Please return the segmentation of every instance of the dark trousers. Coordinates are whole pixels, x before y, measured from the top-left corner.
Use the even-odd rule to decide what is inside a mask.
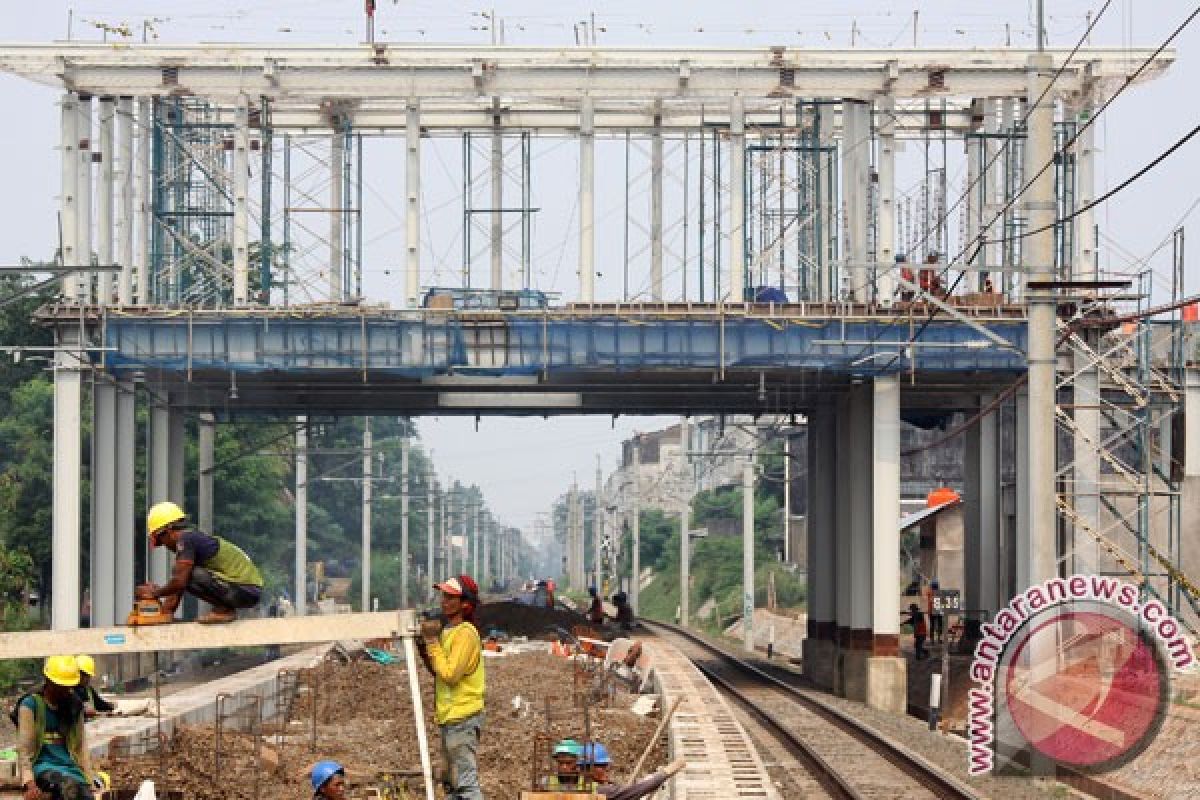
[[[81,783],[76,777],[54,770],[47,770],[38,775],[35,781],[38,788],[56,800],[91,800],[91,788]]]
[[[944,624],[945,616],[940,613],[930,614],[930,635],[933,642],[940,642],[944,635]]]
[[[915,658],[918,660],[922,660],[928,656],[928,652],[925,648],[925,643],[926,637],[922,634],[914,634],[914,642]]]
[[[261,593],[258,587],[231,583],[227,581],[205,568],[197,566],[192,568],[186,591],[218,608],[229,609],[238,609],[251,608],[257,605],[261,597]]]

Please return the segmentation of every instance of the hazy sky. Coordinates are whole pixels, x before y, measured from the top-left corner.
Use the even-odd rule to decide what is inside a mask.
[[[849,47],[912,46],[915,9],[918,45],[991,48],[1032,46],[1032,0],[915,2],[857,0],[778,2],[639,1],[458,3],[451,0],[378,1],[378,40],[488,44],[493,36],[480,12],[493,8],[503,20],[507,44],[574,45],[576,24],[594,13],[600,45]],[[418,422],[426,446],[434,448],[441,473],[481,486],[489,503],[509,522],[526,525],[578,476],[582,485],[594,484],[597,453],[608,470],[615,462],[618,441],[635,430],[656,429],[671,420],[644,418],[610,418],[483,419],[476,434],[474,419],[432,418]],[[362,0],[208,0],[204,2],[0,2],[0,41],[31,42],[66,38],[70,14],[74,39],[99,39],[94,23],[127,24],[138,32],[149,19],[161,42],[250,41],[353,43],[362,39]],[[57,92],[0,74],[0,102],[10,121],[0,139],[0,173],[9,189],[0,196],[0,262],[52,253],[59,179]],[[1125,178],[1197,123],[1199,21],[1177,40],[1178,61],[1165,78],[1126,93],[1097,124],[1097,194]],[[1169,268],[1169,248],[1156,250],[1200,198],[1200,144],[1193,142],[1167,164],[1098,210],[1102,266],[1131,269],[1144,260],[1161,275]],[[536,143],[533,205],[543,207],[535,222],[532,255],[535,285],[572,295],[577,248],[574,237],[576,150],[568,140]],[[400,305],[394,270],[404,253],[402,149],[398,141],[368,144],[364,219],[365,283],[370,298]],[[423,283],[449,283],[462,263],[457,168],[461,145],[448,140],[426,146],[424,169]],[[598,296],[618,297],[621,290],[621,224],[625,188],[623,144],[602,141],[597,148]],[[1092,40],[1094,47],[1156,46],[1192,10],[1192,2],[1113,0]],[[1072,47],[1103,1],[1046,0],[1050,45]],[[681,242],[678,177],[668,177],[668,292],[680,284]],[[646,204],[645,155],[635,150],[632,157],[632,214]],[[631,291],[645,286],[644,231],[632,230]],[[676,174],[683,162],[679,148],[668,149]],[[1188,274],[1190,290],[1198,287],[1194,267]]]

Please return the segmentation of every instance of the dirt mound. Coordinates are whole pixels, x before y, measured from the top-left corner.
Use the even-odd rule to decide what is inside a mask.
[[[486,603],[481,607],[479,617],[479,627],[485,635],[491,628],[496,628],[513,636],[526,636],[532,638],[542,638],[552,633],[556,627],[570,631],[574,626],[586,624],[586,620],[581,614],[561,608],[536,607],[510,601]]]

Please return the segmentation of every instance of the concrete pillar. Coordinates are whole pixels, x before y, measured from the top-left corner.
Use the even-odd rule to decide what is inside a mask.
[[[401,608],[410,608],[409,579],[410,566],[409,529],[410,489],[409,470],[410,440],[406,437],[401,440],[401,479],[400,483],[401,501],[401,579],[400,602]]]
[[[1095,280],[1097,247],[1094,208],[1082,212],[1075,218],[1073,268],[1073,275],[1076,280]],[[1094,126],[1090,126],[1080,132],[1074,147],[1076,158],[1076,172],[1075,177],[1077,189],[1076,206],[1082,209],[1095,200],[1095,161]],[[1090,119],[1093,112],[1091,96],[1082,102],[1077,110],[1077,121],[1081,126]]]
[[[846,450],[849,467],[849,567],[845,593],[849,595],[849,648],[843,652],[843,693],[847,698],[862,701],[867,700],[867,660],[871,654],[873,642],[874,593],[888,589],[874,585],[873,536],[873,496],[872,434],[874,426],[871,384],[862,384],[851,387],[848,414],[849,429]]]
[[[330,181],[330,200],[329,265],[329,298],[331,302],[340,302],[345,299],[345,288],[343,284],[344,250],[343,229],[343,208],[344,204],[343,191],[343,174],[345,154],[345,137],[340,126],[340,122],[335,122],[331,140],[329,177]]]
[[[184,509],[186,500],[185,477],[186,451],[186,438],[185,417],[182,411],[172,407],[169,411],[169,449],[168,498]]]
[[[1185,435],[1184,440],[1184,477],[1189,478],[1200,477],[1200,369],[1193,366],[1186,369],[1184,404]]]
[[[248,236],[249,216],[248,198],[249,190],[249,102],[246,94],[239,94],[235,111],[234,123],[233,176],[232,186],[233,198],[232,242],[233,256],[233,304],[238,307],[248,305],[249,249],[249,240]],[[270,213],[264,209],[262,213]]]
[[[491,587],[493,581],[492,570],[492,558],[491,554],[494,547],[494,524],[490,514],[485,514],[481,520],[482,526],[481,530],[482,564],[482,577],[481,586]]]
[[[78,199],[77,193],[79,153],[78,121],[79,117],[78,96],[71,92],[65,92],[60,102],[61,114],[60,149],[61,153],[60,209],[61,213],[60,223],[62,228],[62,261],[65,267],[75,266],[82,263],[82,255],[77,251]],[[66,302],[78,302],[81,297],[81,279],[78,273],[62,276],[62,291]]]
[[[1004,180],[1004,159],[996,157],[1001,144],[997,136],[1000,132],[1007,102],[1005,98],[987,98],[985,107],[984,131],[986,135],[984,149],[985,164],[991,164],[984,176],[983,227],[979,233],[992,243],[985,246],[981,254],[984,258],[983,263],[990,267],[1003,267],[1003,244],[1000,240],[1002,231],[1002,219],[996,219],[1003,204]],[[1005,275],[1001,273],[993,277],[993,285],[998,292],[1005,287]]]
[[[745,178],[746,162],[744,97],[735,94],[730,101],[730,120],[729,197],[730,208],[729,233],[729,251],[728,302],[743,303],[745,296],[746,279],[745,202]]]
[[[82,482],[81,453],[81,383],[80,360],[79,353],[61,349],[55,355],[52,499],[52,626],[54,630],[73,630],[80,626],[80,584],[81,540],[80,487]],[[77,330],[66,328],[60,331],[59,348],[75,347],[80,344]]]
[[[654,124],[651,135],[651,181],[650,204],[650,248],[651,270],[651,300],[662,301],[664,297],[663,272],[663,164],[664,156],[662,132],[662,111],[661,102],[657,102],[655,107]]]
[[[361,611],[372,611],[371,579],[372,523],[373,444],[370,426],[370,417],[364,420],[364,428],[362,442],[363,451],[362,470],[361,571]]]
[[[603,492],[603,476],[600,456],[597,454],[596,484],[595,489],[595,508],[593,520],[593,584],[599,592],[603,593],[602,572],[604,527],[605,514]]]
[[[1057,546],[1055,497],[1056,463],[1055,414],[1056,400],[1055,347],[1056,301],[1050,290],[1029,290],[1025,287],[1029,304],[1028,321],[1028,467],[1023,476],[1027,489],[1029,510],[1027,579],[1036,584],[1057,574],[1056,553]],[[1054,223],[1056,212],[1052,169],[1040,170],[1052,160],[1054,152],[1053,111],[1054,94],[1048,91],[1053,75],[1049,53],[1030,54],[1028,63],[1030,111],[1025,153],[1027,190],[1025,204],[1029,231],[1043,231],[1029,236],[1024,245],[1026,281],[1049,281],[1054,279]],[[1037,106],[1033,106],[1045,90],[1047,95]]]
[[[891,307],[896,287],[895,270],[895,143],[894,98],[887,96],[880,99],[879,108],[878,204],[876,268],[876,290],[875,301],[886,307]]]
[[[1000,463],[999,410],[985,416],[965,433],[964,530],[964,584],[962,588],[965,608],[969,610],[987,610],[991,615],[997,611],[1002,599],[1001,594],[1000,509],[999,505]],[[987,406],[996,396],[990,393],[980,396],[980,406]]]
[[[492,135],[490,164],[491,174],[490,254],[491,260],[491,289],[498,290],[503,288],[503,239],[504,229],[503,206],[504,202],[503,137],[498,112],[495,117]]]
[[[903,715],[907,706],[906,661],[899,656],[900,594],[901,590],[899,521],[900,517],[900,375],[887,375],[875,377],[871,399],[873,405],[871,501],[872,555],[872,636],[869,656],[866,663],[866,701],[869,706]]]
[[[116,136],[117,141],[116,156],[116,188],[117,192],[115,233],[116,241],[116,259],[121,268],[117,281],[117,302],[121,305],[128,305],[132,302],[133,272],[134,167],[133,162],[133,98],[127,96],[119,98],[117,105]]]
[[[114,161],[114,144],[116,128],[115,113],[115,99],[111,97],[102,97],[99,102],[98,119],[98,145],[93,159],[99,162],[96,197],[97,260],[100,265],[109,266],[114,263],[114,194],[115,184]],[[97,303],[107,305],[113,301],[114,275],[110,272],[98,272],[96,277]]]
[[[297,416],[295,438],[295,532],[293,577],[295,609],[297,614],[302,616],[307,613],[307,507],[308,503],[307,446],[308,437],[307,416]]]
[[[1031,586],[1034,580],[1031,576],[1031,562],[1030,507],[1029,496],[1032,491],[1036,491],[1037,487],[1032,487],[1028,479],[1029,465],[1029,420],[1028,416],[1029,398],[1026,389],[1021,389],[1015,396],[1015,481],[1016,485],[1015,534],[1015,591],[1020,592]]]
[[[150,304],[154,297],[149,280],[149,245],[152,229],[152,201],[151,138],[153,123],[152,118],[153,98],[143,97],[137,100],[136,107],[137,123],[135,134],[138,141],[134,164],[135,171],[133,181],[134,198],[133,253],[132,259],[134,284],[133,289],[134,302],[145,305]]]
[[[151,507],[156,503],[171,499],[168,482],[170,456],[169,415],[164,399],[155,396],[151,401],[148,423],[147,472],[148,489],[146,498],[147,508]],[[167,548],[162,547],[148,549],[147,566],[147,580],[157,584],[165,583],[169,576],[169,560]]]
[[[852,510],[854,502],[861,502],[861,498],[855,498],[855,485],[851,458],[853,421],[848,393],[840,397],[836,415],[835,450],[836,454],[835,511],[835,541],[836,593],[835,608],[837,665],[832,688],[841,695],[845,692],[844,670],[845,658],[851,646],[853,591],[852,554]]]
[[[683,416],[680,423],[680,474],[681,480],[680,529],[680,624],[685,627],[689,626],[690,608],[690,505],[692,489],[689,449],[688,420]]]
[[[420,305],[420,237],[421,163],[420,134],[420,111],[418,102],[414,100],[408,103],[406,111],[406,207],[405,211],[406,233],[405,307],[416,308]]]
[[[753,454],[747,458],[742,473],[743,510],[742,529],[743,571],[742,579],[743,587],[743,606],[742,610],[743,628],[743,647],[750,652],[754,652],[755,568],[754,491],[755,468]]]
[[[631,498],[632,502],[631,517],[631,534],[632,542],[631,565],[631,578],[629,596],[630,604],[636,616],[639,609],[640,581],[641,566],[640,561],[640,437],[635,437],[633,446],[632,463]],[[1200,409],[1200,389],[1196,392],[1197,404]],[[1197,456],[1197,468],[1200,472],[1200,455]],[[1200,447],[1196,450],[1200,454]]]
[[[434,487],[435,477],[432,471],[427,475],[426,498],[426,548],[427,554],[426,573],[426,580],[430,587],[426,589],[426,597],[431,600],[433,596],[432,584],[436,579],[434,573],[435,568],[434,555],[436,545],[435,540],[435,494]],[[430,453],[430,462],[432,465],[432,453]]]
[[[76,163],[77,170],[76,187],[77,208],[76,229],[76,252],[79,266],[93,264],[92,233],[92,172],[93,168],[92,141],[92,97],[80,94],[77,106],[77,153],[79,157]],[[80,272],[79,276],[81,287],[79,298],[81,302],[89,303],[94,300],[93,288],[95,276],[90,272]]]
[[[471,575],[476,578],[477,583],[480,582],[481,575],[480,570],[480,551],[481,541],[480,518],[480,506],[477,504],[472,506],[472,543],[471,547],[472,561],[472,568]]]
[[[1072,467],[1074,510],[1080,522],[1094,532],[1101,531],[1100,475],[1101,421],[1101,403],[1099,369],[1092,358],[1083,347],[1073,351],[1074,379],[1071,383],[1072,413],[1076,428],[1074,436],[1074,459]],[[1101,549],[1096,539],[1079,525],[1074,531],[1072,573],[1109,570],[1110,566],[1102,561]],[[1080,334],[1094,346],[1100,346],[1097,338],[1085,332]]]
[[[125,613],[132,607],[134,586],[137,582],[134,569],[136,520],[135,515],[136,457],[136,386],[131,380],[121,380],[117,382],[116,405],[115,462],[115,571],[114,606],[118,621],[123,620]]]
[[[803,659],[805,673],[819,688],[833,688],[835,662],[837,569],[835,528],[836,522],[836,452],[837,415],[831,407],[815,409],[808,417],[807,462],[808,497],[806,586],[808,601],[807,637],[804,642]]]
[[[983,186],[980,175],[983,164],[982,144],[980,140],[965,138],[964,142],[967,168],[965,206],[966,227],[965,254],[968,259],[967,266],[977,268],[986,263],[981,250],[977,245],[979,237],[982,190]],[[969,131],[974,134],[978,134],[983,112],[985,101],[975,98],[970,106],[972,117]],[[966,291],[976,292],[983,290],[983,273],[972,272],[967,275],[964,285]]]
[[[594,196],[595,184],[594,157],[594,105],[591,97],[586,95],[581,100],[580,126],[579,252],[580,300],[585,303],[594,302],[595,267],[594,224]]]
[[[92,519],[91,534],[91,627],[111,626],[115,624],[116,527],[116,467],[117,389],[110,376],[100,373],[93,384],[93,406],[91,492]]]
[[[842,284],[854,302],[864,302],[868,299],[867,246],[870,155],[870,104],[848,99],[843,102],[843,131],[841,165],[846,248],[844,256],[846,270]]]
[[[197,426],[197,464],[196,485],[197,497],[196,522],[199,529],[206,532],[214,532],[216,528],[214,512],[215,508],[215,474],[214,470],[216,430],[215,418],[211,412],[201,412]],[[211,610],[208,603],[197,600],[196,618],[204,616]]]

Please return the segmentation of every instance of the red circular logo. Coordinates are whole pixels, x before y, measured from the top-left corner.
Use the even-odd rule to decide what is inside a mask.
[[[1139,754],[1156,735],[1164,720],[1169,694],[1169,672],[1151,633],[1140,631],[1132,618],[1114,607],[1088,604],[1087,611],[1077,607],[1060,607],[1030,621],[1023,635],[1016,636],[1005,655],[1004,691],[1007,710],[1019,732],[1033,749],[1058,763],[1089,771],[1103,771],[1121,765]]]

